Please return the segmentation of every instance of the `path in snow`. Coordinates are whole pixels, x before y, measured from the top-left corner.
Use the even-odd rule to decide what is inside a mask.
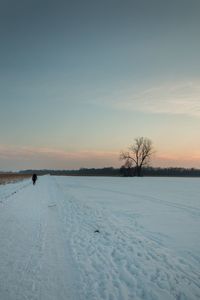
[[[56,187],[51,177],[40,177],[37,183],[34,187],[26,181],[16,184],[9,185],[2,187],[0,195],[2,203],[0,205],[0,238],[1,242],[0,251],[0,299],[5,300],[40,299],[45,300],[79,299],[76,286],[76,278],[74,279],[72,259],[67,238],[64,234],[63,228],[58,209],[58,201],[56,206],[54,205],[57,200],[57,194]]]
[[[129,180],[122,178],[95,178],[55,177],[45,176],[40,178],[34,187],[26,181],[11,185],[0,187],[0,236],[1,243],[0,252],[0,300],[21,300],[25,299],[52,300],[74,299],[79,300],[151,300],[196,300],[200,298],[200,284],[199,226],[199,206],[197,188],[199,181],[184,181],[179,185],[159,179]],[[180,237],[181,230],[181,227],[185,238]],[[176,228],[172,228],[171,224],[176,224]],[[190,226],[189,232],[185,223]],[[189,195],[192,201],[187,201]]]

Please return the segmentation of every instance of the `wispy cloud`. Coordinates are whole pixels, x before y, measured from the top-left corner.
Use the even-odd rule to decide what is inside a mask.
[[[20,147],[5,145],[0,145],[0,164],[2,170],[25,169],[34,168],[40,169],[44,168],[51,169],[74,169],[82,167],[101,167],[110,166],[119,167],[123,164],[119,159],[119,151],[93,151],[89,150],[81,151],[66,151],[62,149],[42,147],[27,147],[29,146]],[[169,166],[186,167],[196,167],[200,168],[200,151],[194,151],[190,153],[175,154],[177,153],[156,153],[152,160],[152,165],[165,167]]]
[[[183,114],[187,115],[200,117],[200,81],[189,81],[191,82],[186,82],[170,84],[165,84],[161,86],[149,88],[142,91],[132,91],[130,96],[127,98],[114,101],[112,103],[114,106],[120,109],[124,109],[143,112],[161,114],[159,113],[174,114]]]
[[[153,164],[154,166],[165,167],[186,167],[190,168],[192,167],[196,168],[200,168],[200,151],[192,152],[191,150],[191,153],[182,153],[184,154],[168,153],[156,154],[153,160]]]
[[[60,168],[64,169],[69,168],[92,167],[116,166],[119,165],[119,151],[94,151],[90,150],[80,151],[66,151],[62,149],[51,148],[43,147],[29,147],[27,146],[21,147],[6,145],[0,145],[0,161],[2,165],[6,166],[6,169],[19,168],[17,169],[26,168]]]

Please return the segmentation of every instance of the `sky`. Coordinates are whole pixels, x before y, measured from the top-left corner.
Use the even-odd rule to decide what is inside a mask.
[[[16,170],[33,168],[74,169],[86,167],[122,166],[119,156],[120,150],[126,150],[139,135],[152,139],[155,151],[150,165],[157,166],[200,167],[200,0],[139,0],[95,0],[91,1],[43,0],[0,0],[0,170]]]

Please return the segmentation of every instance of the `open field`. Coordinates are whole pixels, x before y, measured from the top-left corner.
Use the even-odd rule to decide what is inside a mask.
[[[31,175],[27,174],[23,174],[11,173],[0,173],[0,185],[3,184],[12,183],[26,179],[31,178]]]
[[[37,184],[33,186],[30,180],[0,186],[0,238],[1,242],[0,253],[0,299],[7,300],[21,300],[25,299],[44,300],[151,300],[200,300],[200,204],[199,195],[200,179],[178,178],[148,178],[72,177],[43,176],[38,178]]]

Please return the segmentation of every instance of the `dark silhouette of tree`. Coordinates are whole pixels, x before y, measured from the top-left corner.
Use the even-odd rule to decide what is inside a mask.
[[[129,147],[129,151],[126,152],[122,151],[120,155],[120,159],[125,161],[124,167],[127,168],[131,169],[133,166],[135,169],[136,176],[141,176],[142,169],[143,167],[148,165],[150,161],[153,151],[152,141],[150,139],[143,137],[137,137],[139,138],[135,138],[134,143]]]
[[[133,176],[133,172],[134,170],[132,166],[133,166],[133,164],[131,160],[129,159],[128,158],[125,162],[125,163],[120,169],[120,173],[125,177],[131,177]]]

